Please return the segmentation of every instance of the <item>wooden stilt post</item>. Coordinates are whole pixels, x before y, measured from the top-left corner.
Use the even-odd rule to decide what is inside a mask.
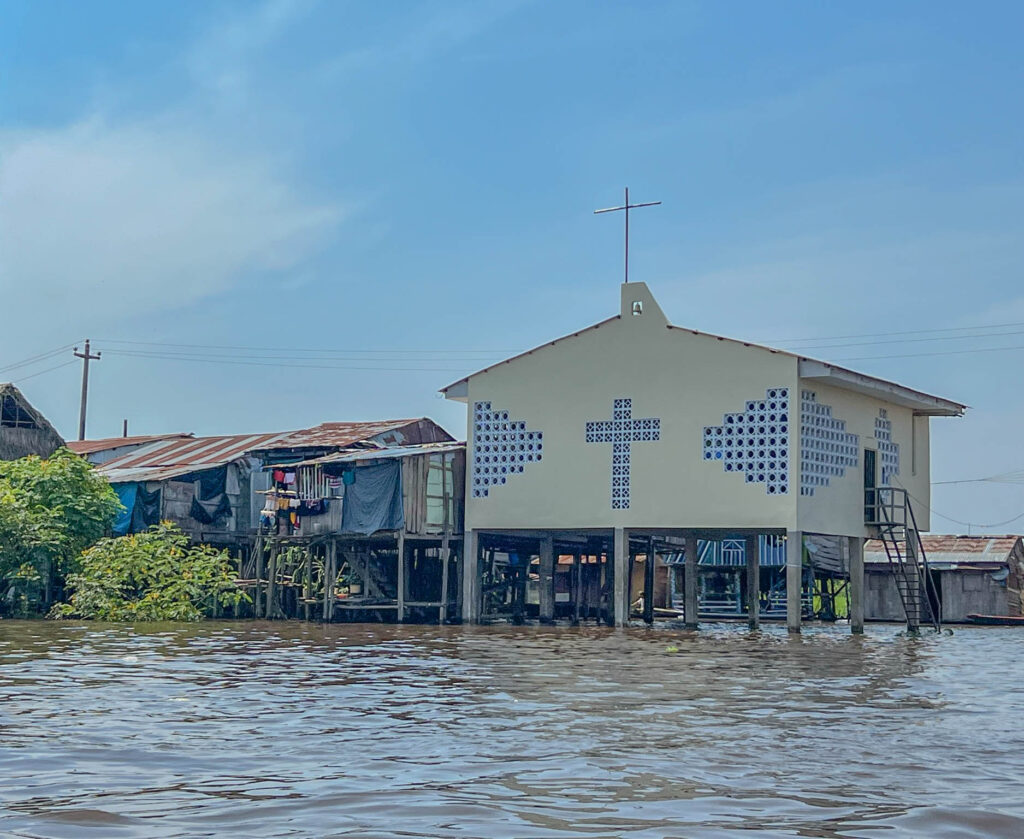
[[[582,571],[581,552],[577,549],[573,555],[572,582],[573,615],[572,622],[574,626],[580,624],[582,592]]]
[[[323,601],[322,618],[325,623],[331,621],[333,616],[334,582],[334,565],[337,553],[337,539],[331,538],[327,545],[324,565],[323,586]]]
[[[747,568],[747,597],[748,625],[751,630],[759,629],[760,617],[760,540],[758,534],[747,534],[745,548]]]
[[[255,583],[253,603],[254,614],[254,618],[258,618],[262,616],[262,580],[264,564],[264,541],[262,535],[257,538],[255,565]]]
[[[440,551],[441,563],[441,591],[439,615],[439,623],[444,624],[447,620],[448,616],[449,594],[449,570],[451,553],[450,544],[450,536],[449,531],[446,527],[442,539],[442,543]]]
[[[304,613],[304,619],[308,622],[311,616],[310,604],[309,601],[312,596],[312,583],[311,579],[312,569],[312,547],[306,551],[304,565],[304,583],[303,587]]]
[[[698,629],[699,600],[698,595],[698,581],[699,567],[698,540],[695,533],[687,532],[685,536],[684,551],[684,617],[685,627],[689,629]]]
[[[276,541],[272,543],[271,547],[268,571],[268,579],[267,594],[265,608],[265,616],[268,620],[273,617],[277,617],[279,609],[276,602],[277,592],[277,573],[279,550],[279,546]]]
[[[649,535],[648,539],[644,578],[643,619],[648,625],[652,625],[654,621],[654,598],[655,576],[655,556],[654,537]]]
[[[514,625],[521,625],[524,621],[526,584],[528,577],[531,557],[517,554],[517,562],[512,583],[512,620]]]
[[[555,598],[554,586],[555,570],[555,555],[552,536],[549,534],[541,538],[539,548],[540,561],[539,566],[539,619],[542,624],[549,624],[554,623]]]
[[[397,622],[402,623],[405,618],[406,584],[406,555],[405,536],[404,531],[399,531],[397,542]]]

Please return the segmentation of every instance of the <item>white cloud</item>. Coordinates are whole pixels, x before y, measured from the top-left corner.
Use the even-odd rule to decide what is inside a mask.
[[[249,66],[260,51],[270,45],[281,36],[288,27],[315,5],[314,0],[267,0],[244,14],[224,19],[218,24],[209,26],[186,53],[185,64],[194,84],[199,88],[210,88],[222,94],[237,94],[249,85]]]
[[[343,213],[336,204],[320,202],[302,193],[272,161],[250,151],[220,148],[205,140],[202,131],[183,117],[117,125],[99,119],[52,130],[45,129],[0,135],[0,282],[4,298],[34,321],[45,313],[48,320],[86,319],[91,315],[143,314],[193,302],[228,289],[248,272],[280,272],[299,266],[337,225]]]

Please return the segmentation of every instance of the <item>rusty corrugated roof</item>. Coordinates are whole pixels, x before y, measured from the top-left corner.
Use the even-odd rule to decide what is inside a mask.
[[[391,433],[391,439],[384,439],[386,443],[400,444],[404,442],[403,430],[411,426],[415,426],[424,421],[433,423],[425,417],[364,422],[331,422],[323,423],[315,427],[290,433],[281,440],[274,443],[273,448],[346,448]]]
[[[96,468],[113,483],[131,481],[158,481],[231,463],[254,450],[271,446],[288,436],[292,432],[280,432],[271,434],[232,435],[209,437],[167,439],[155,442],[142,448],[113,459]]]
[[[230,463],[252,452],[288,449],[345,449],[379,440],[385,444],[402,444],[408,437],[406,430],[417,435],[423,422],[431,423],[431,433],[449,434],[428,419],[416,418],[363,422],[328,422],[310,429],[264,434],[163,438],[100,465],[97,469],[113,483],[133,481],[158,481]]]
[[[942,564],[989,564],[1006,562],[1018,541],[1023,537],[1013,535],[997,536],[979,536],[928,534],[921,534],[921,540],[929,563]],[[865,561],[869,563],[889,563],[883,543],[878,540],[868,540],[865,544]]]
[[[170,433],[166,434],[140,435],[123,437],[100,438],[81,441],[69,441],[66,447],[77,454],[84,455],[119,448],[123,446],[138,445],[162,440],[188,438],[194,437],[193,433]]]

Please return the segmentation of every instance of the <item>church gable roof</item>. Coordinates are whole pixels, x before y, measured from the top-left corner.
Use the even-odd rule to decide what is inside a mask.
[[[953,416],[963,415],[966,405],[909,388],[899,384],[777,348],[670,324],[645,283],[635,282],[621,285],[621,308],[619,314],[593,325],[545,343],[495,364],[490,365],[442,388],[440,392],[449,398],[462,398],[470,379],[516,361],[542,350],[579,337],[611,323],[641,315],[646,321],[654,321],[673,331],[683,332],[794,359],[798,365],[799,376],[834,386],[859,392],[909,407],[922,414]]]

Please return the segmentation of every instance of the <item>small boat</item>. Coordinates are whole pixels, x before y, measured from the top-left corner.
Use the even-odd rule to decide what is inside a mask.
[[[1024,626],[1024,617],[1016,616],[969,614],[967,617],[967,621],[973,624],[981,625],[1006,626]]]

